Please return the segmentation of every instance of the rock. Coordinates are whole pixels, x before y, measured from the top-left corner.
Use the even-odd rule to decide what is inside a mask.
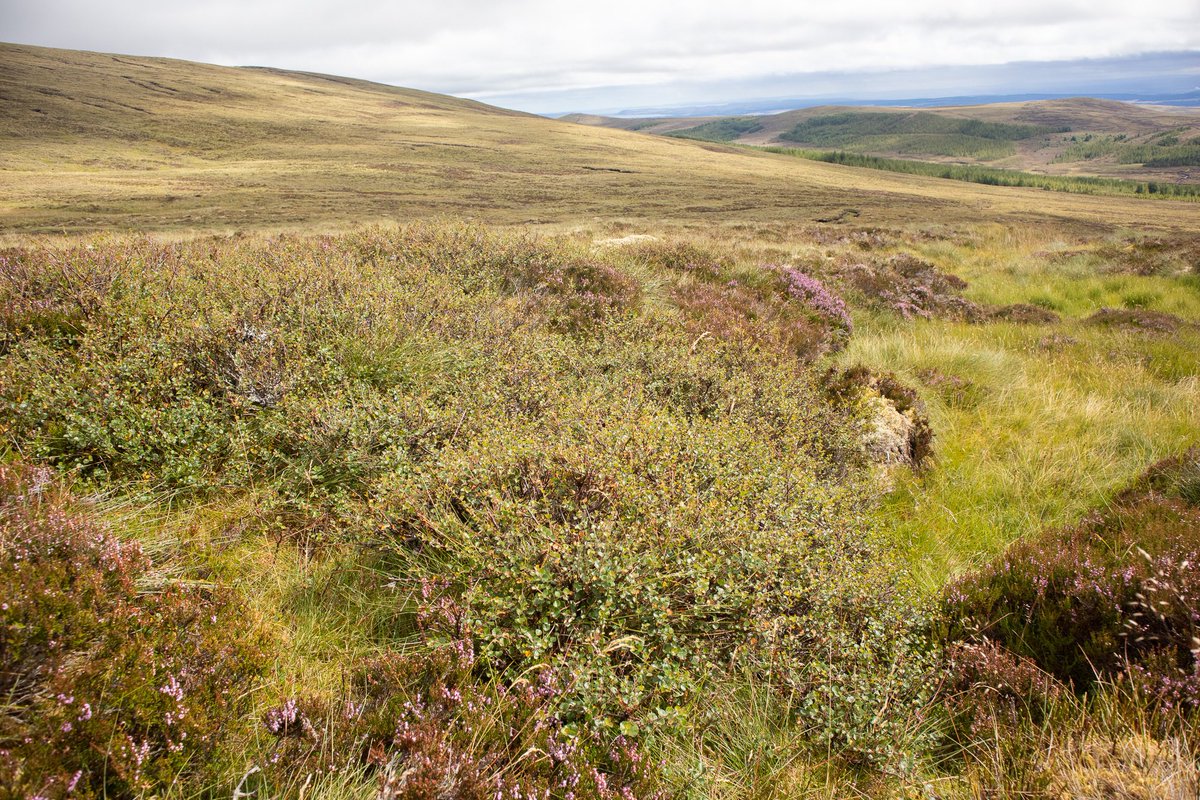
[[[874,373],[866,367],[859,366],[843,371],[831,370],[825,377],[826,389],[836,402],[861,404],[866,420],[863,441],[864,451],[873,462],[889,467],[899,465],[918,470],[932,453],[933,431],[925,412],[925,407],[914,389],[906,386],[892,373]]]
[[[892,402],[880,395],[876,394],[865,399],[870,412],[870,427],[864,438],[865,449],[873,461],[884,464],[900,464],[911,465],[913,461],[913,451],[912,442],[916,424],[911,417],[898,411]]]

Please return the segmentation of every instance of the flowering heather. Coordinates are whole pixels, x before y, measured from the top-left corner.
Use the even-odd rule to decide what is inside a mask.
[[[234,724],[243,709],[237,700],[258,668],[259,651],[243,634],[232,634],[224,620],[238,616],[237,606],[225,595],[167,586],[145,594],[149,559],[136,544],[124,542],[74,509],[46,470],[0,465],[0,692],[9,702],[0,718],[0,785],[18,793],[53,798],[132,794],[177,778],[187,783],[192,765],[213,751],[223,727]]]
[[[840,261],[832,267],[839,282],[854,290],[869,304],[896,313],[906,319],[919,318],[923,319],[938,318],[972,321],[984,319],[984,312],[977,304],[960,296],[967,283],[954,274],[942,272],[933,264],[906,253],[901,253],[885,259]]]
[[[990,641],[1036,663],[1043,670],[1083,691],[1098,679],[1127,680],[1140,694],[1166,708],[1200,708],[1200,508],[1186,499],[1186,488],[1199,472],[1192,472],[1190,478],[1176,478],[1175,495],[1137,490],[1124,494],[1110,509],[1093,515],[1077,527],[1013,545],[996,563],[949,586],[946,605],[957,636],[969,641]],[[1154,471],[1142,484],[1157,485]]]
[[[657,785],[657,772],[636,743],[619,734],[603,737],[565,725],[554,713],[555,700],[562,692],[564,679],[544,668],[526,681],[509,684],[479,679],[471,670],[475,663],[470,642],[438,642],[435,630],[422,630],[423,650],[406,656],[391,654],[362,663],[351,678],[348,693],[357,699],[340,702],[290,699],[268,713],[262,723],[278,740],[264,766],[268,779],[282,783],[289,776],[331,774],[369,768],[377,782],[379,797],[394,800],[423,800],[434,797],[456,797],[465,800],[533,800],[602,798],[606,800],[657,800],[665,795]],[[517,757],[531,752],[543,755],[539,758]]]
[[[809,312],[807,305],[799,307],[774,291],[764,291],[758,287],[743,284],[735,279],[721,284],[694,282],[675,288],[671,298],[684,312],[693,335],[703,340],[713,337],[729,343],[731,349],[753,346],[769,348],[787,353],[805,362],[814,360],[829,350],[832,345],[828,322]]]
[[[788,291],[830,321],[841,326],[848,336],[853,330],[852,321],[845,302],[839,297],[828,290],[820,281],[793,267],[784,267],[783,271],[788,283]]]

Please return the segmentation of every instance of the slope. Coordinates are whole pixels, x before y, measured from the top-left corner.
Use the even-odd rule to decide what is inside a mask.
[[[376,221],[440,217],[471,218],[492,223],[570,225],[597,220],[813,222],[853,211],[863,225],[932,218],[946,223],[1068,217],[1083,225],[1142,224],[1185,228],[1194,224],[1194,207],[1081,198],[960,185],[914,176],[888,175],[707,144],[652,137],[524,115],[454,98],[341,78],[277,70],[220,67],[179,61],[2,45],[0,49],[0,231],[12,234],[59,231],[142,230],[333,229]]]
[[[1088,175],[1162,181],[1196,181],[1188,167],[1200,159],[1200,115],[1193,109],[1172,109],[1090,98],[1067,99],[938,108],[888,108],[821,106],[761,116],[629,119],[577,116],[566,118],[580,123],[706,140],[725,141],[756,145],[778,144],[961,163],[986,163],[992,166],[1065,175]]]

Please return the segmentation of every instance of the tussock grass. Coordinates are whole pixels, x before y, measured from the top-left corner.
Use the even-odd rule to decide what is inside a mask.
[[[932,370],[967,380],[971,386],[969,403],[926,392],[937,436],[937,467],[924,476],[904,479],[884,504],[900,539],[910,544],[914,563],[931,587],[1029,532],[1071,523],[1135,477],[1146,465],[1195,444],[1200,426],[1200,364],[1196,357],[1200,336],[1194,326],[1170,335],[1096,328],[1083,323],[1083,318],[1104,306],[1137,306],[1174,314],[1185,320],[1200,319],[1200,299],[1191,277],[1147,277],[1099,274],[1099,267],[1081,256],[1064,265],[1034,254],[1042,245],[1034,241],[1014,241],[1008,234],[965,248],[942,243],[923,248],[925,254],[969,281],[968,296],[983,302],[1048,304],[1066,318],[1057,326],[969,325],[932,320],[900,325],[889,319],[862,321],[841,361],[884,366],[919,384],[921,371]]]

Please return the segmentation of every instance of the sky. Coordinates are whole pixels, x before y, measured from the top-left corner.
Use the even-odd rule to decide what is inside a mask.
[[[1172,87],[1200,88],[1200,0],[957,0],[856,0],[852,3],[804,0],[613,0],[583,3],[563,0],[439,0],[380,2],[355,0],[0,0],[0,41],[148,56],[165,56],[228,65],[257,65],[330,73],[463,96],[538,113],[574,111],[609,112],[627,108],[725,102],[769,97],[912,97],[1032,91],[1073,91],[1032,86],[1062,72],[1061,83],[1128,79],[1130,70],[1168,70]]]

